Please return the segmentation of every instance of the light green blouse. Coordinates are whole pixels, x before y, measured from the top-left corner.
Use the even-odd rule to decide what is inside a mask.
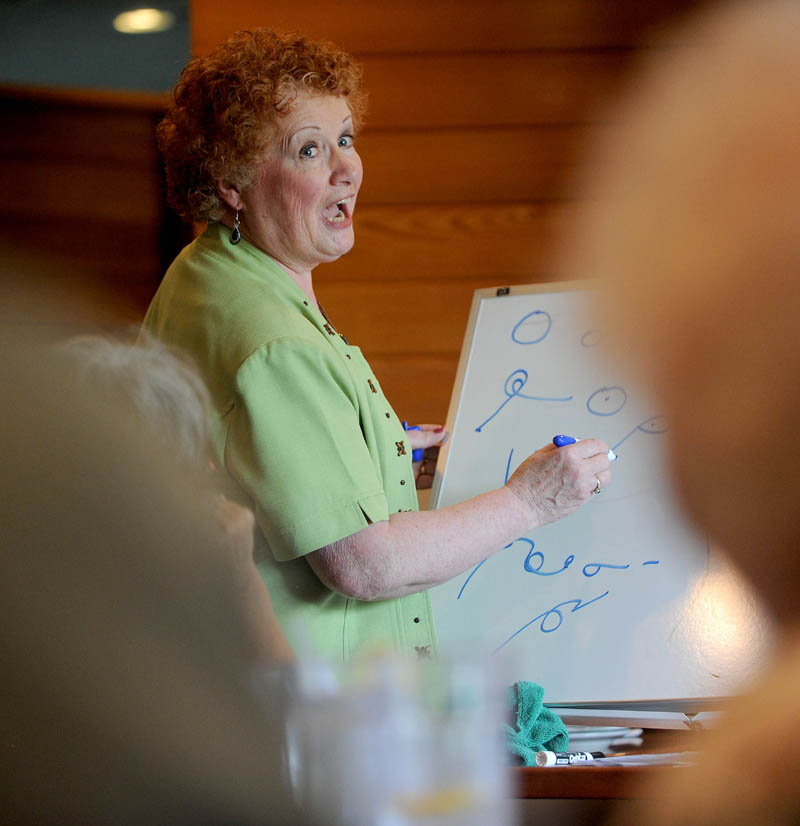
[[[304,636],[322,656],[345,659],[357,651],[388,646],[420,656],[434,654],[436,643],[428,593],[383,601],[359,602],[332,592],[320,582],[302,556],[398,512],[418,510],[408,439],[361,351],[338,333],[276,262],[244,239],[236,246],[229,244],[227,227],[213,222],[202,236],[185,248],[171,265],[146,314],[144,328],[168,344],[191,354],[208,385],[216,412],[212,435],[219,462],[225,466],[253,508],[261,530],[257,540],[257,563],[285,632],[296,647]]]

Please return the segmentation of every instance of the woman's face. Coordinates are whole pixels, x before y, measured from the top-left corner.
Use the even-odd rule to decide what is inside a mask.
[[[354,147],[352,116],[344,97],[299,92],[292,110],[277,121],[277,131],[253,184],[240,195],[243,208],[240,218],[242,231],[245,236],[293,272],[304,273],[321,263],[335,260],[350,250],[354,242],[353,215],[357,195],[362,179],[362,163]]]

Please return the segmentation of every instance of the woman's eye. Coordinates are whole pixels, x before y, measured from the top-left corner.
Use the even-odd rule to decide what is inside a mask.
[[[338,143],[339,147],[345,148],[349,147],[353,145],[354,139],[352,135],[344,135],[339,138]]]
[[[318,150],[316,144],[309,144],[300,149],[300,156],[307,158],[313,158],[318,154]]]

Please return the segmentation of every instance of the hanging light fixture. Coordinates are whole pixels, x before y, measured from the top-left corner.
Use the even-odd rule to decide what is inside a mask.
[[[126,11],[121,13],[114,18],[113,25],[117,31],[127,34],[143,34],[161,32],[169,29],[175,24],[175,16],[172,12],[153,8],[140,8]]]

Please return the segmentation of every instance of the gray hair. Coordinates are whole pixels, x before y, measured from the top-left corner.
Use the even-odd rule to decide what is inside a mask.
[[[59,344],[56,352],[66,361],[67,369],[92,388],[100,397],[111,396],[131,406],[136,416],[144,424],[147,435],[157,443],[171,450],[174,456],[182,462],[199,467],[208,455],[208,419],[211,408],[209,393],[201,377],[188,357],[177,353],[153,337],[141,334],[136,344],[100,335],[80,335]]]

